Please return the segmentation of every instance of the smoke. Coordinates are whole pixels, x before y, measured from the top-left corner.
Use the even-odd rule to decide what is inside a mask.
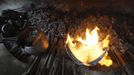
[[[23,6],[28,5],[33,2],[35,1],[32,0],[4,0],[0,1],[0,13],[2,10],[11,9],[17,9],[22,7]]]
[[[105,0],[0,0],[0,11],[8,9],[14,9],[21,8],[23,6],[29,5],[30,3],[34,3],[41,6],[47,5],[47,4],[52,6],[62,11],[81,11],[95,7],[95,8],[99,8],[111,10],[123,13],[133,14],[134,16],[133,11],[134,13],[134,2],[131,0],[107,0],[109,1]]]

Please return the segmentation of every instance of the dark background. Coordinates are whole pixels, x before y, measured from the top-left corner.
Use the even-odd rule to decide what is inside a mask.
[[[76,11],[81,12],[87,9],[94,8],[92,7],[99,8],[110,10],[117,12],[129,14],[134,16],[134,1],[132,0],[46,0],[48,1],[40,0],[0,0],[0,13],[3,10],[9,9],[13,9],[20,8],[23,6],[27,6],[31,3],[37,4],[37,6],[39,5],[44,6],[46,5],[46,1],[47,2],[51,5],[64,12],[65,11]],[[0,44],[0,75],[20,75],[25,71],[27,67],[26,67],[27,65],[21,62],[11,55],[6,49],[3,44]],[[97,73],[93,73],[93,74],[97,74],[98,75]],[[98,74],[101,75],[101,73]]]

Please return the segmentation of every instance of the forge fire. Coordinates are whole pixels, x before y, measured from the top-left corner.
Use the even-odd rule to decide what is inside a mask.
[[[133,1],[125,0],[103,0],[99,1],[95,0],[0,0],[0,75],[133,75],[134,73],[134,8],[130,6],[134,6]]]
[[[107,51],[109,44],[110,40],[109,39],[109,35],[107,35],[105,39],[101,41],[99,41],[99,39],[98,32],[96,32],[100,29],[97,27],[95,29],[90,32],[89,33],[89,29],[86,29],[84,40],[81,36],[78,36],[75,38],[70,37],[69,33],[67,37],[66,43],[74,56],[85,65],[87,66],[91,66],[90,62],[95,63],[95,59],[97,63],[97,61],[98,59],[98,63],[101,65],[104,65],[110,67],[108,66],[112,65],[112,61],[108,55]]]

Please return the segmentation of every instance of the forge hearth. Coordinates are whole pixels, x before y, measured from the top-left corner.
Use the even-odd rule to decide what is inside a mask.
[[[87,11],[79,12],[73,11],[65,12],[58,10],[55,8],[50,6],[46,6],[48,7],[31,8],[31,10],[23,11],[23,12],[12,10],[4,10],[0,18],[1,36],[1,41],[14,56],[21,61],[30,65],[26,71],[25,70],[24,75],[79,75],[92,74],[92,72],[103,72],[98,74],[103,75],[103,74],[114,75],[132,75],[134,72],[134,68],[133,70],[134,64],[133,65],[134,60],[133,58],[134,50],[133,52],[134,38],[133,40],[134,35],[133,31],[134,25],[134,17],[130,15],[126,14],[119,13],[107,10],[94,8],[86,10]],[[68,33],[73,36],[76,36],[82,32],[86,32],[85,31],[86,28],[90,28],[92,30],[97,26],[100,30],[98,36],[100,36],[101,41],[107,37],[107,35],[111,35],[109,37],[110,42],[109,43],[108,49],[109,49],[107,52],[109,56],[113,63],[112,65],[108,67],[103,65],[98,64],[91,66],[79,65],[71,59],[67,52],[65,47],[68,34]],[[38,50],[38,52],[35,51]]]

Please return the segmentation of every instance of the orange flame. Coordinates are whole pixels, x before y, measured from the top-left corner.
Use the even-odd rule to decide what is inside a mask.
[[[99,29],[97,26],[93,31],[89,32],[89,29],[86,29],[86,31],[85,35],[86,35],[85,39],[84,39],[81,37],[74,38],[70,37],[69,33],[67,37],[66,43],[74,56],[85,65],[88,66],[90,66],[90,64],[88,64],[88,63],[93,61],[102,55],[105,51],[102,49],[107,48],[108,48],[109,42],[109,35],[107,35],[105,39],[103,41],[99,42],[99,38],[97,30],[99,30]],[[108,55],[108,53],[106,53],[102,59],[98,62],[100,65],[104,65],[108,67],[112,65],[112,61]]]

